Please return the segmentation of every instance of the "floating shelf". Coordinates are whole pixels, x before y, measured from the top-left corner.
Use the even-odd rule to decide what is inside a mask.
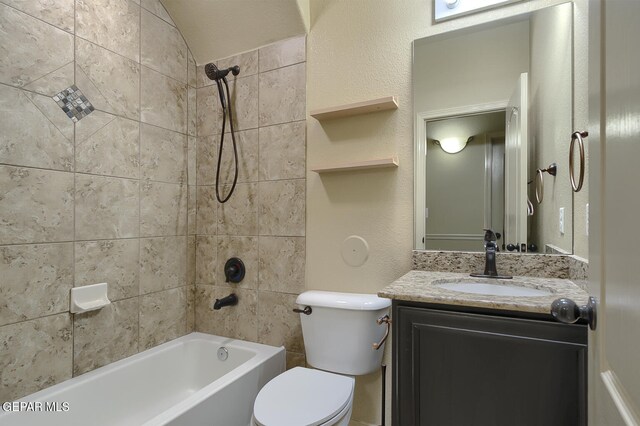
[[[332,107],[319,109],[310,112],[310,115],[320,121],[325,120],[352,116],[388,110],[393,110],[398,108],[397,98],[392,96],[382,98]]]
[[[311,169],[312,171],[320,174],[325,173],[351,171],[382,168],[398,167],[398,158],[394,156],[395,157],[387,158],[346,163],[322,167],[315,167]]]

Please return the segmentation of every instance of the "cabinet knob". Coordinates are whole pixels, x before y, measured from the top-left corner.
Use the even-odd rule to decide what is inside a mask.
[[[574,323],[581,319],[586,320],[591,330],[595,330],[597,324],[596,319],[597,314],[596,305],[597,303],[595,297],[589,297],[587,305],[580,306],[571,299],[565,298],[556,299],[551,306],[551,314],[557,321],[565,323]]]

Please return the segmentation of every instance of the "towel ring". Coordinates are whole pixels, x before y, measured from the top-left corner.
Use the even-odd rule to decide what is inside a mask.
[[[535,194],[537,203],[541,205],[544,195],[544,179],[543,181],[544,173],[546,172],[553,176],[557,175],[557,163],[552,163],[545,169],[536,169],[535,188]]]
[[[569,154],[569,173],[571,185],[574,192],[579,192],[583,185],[585,166],[585,162],[584,143],[583,138],[588,137],[588,132],[585,131],[581,132],[577,131],[572,134],[571,139]],[[576,140],[578,141],[580,157],[580,170],[579,177],[577,185],[575,179],[574,164],[574,158],[573,154],[574,148],[574,144]]]

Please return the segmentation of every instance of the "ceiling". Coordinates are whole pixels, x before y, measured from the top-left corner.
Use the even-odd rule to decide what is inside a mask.
[[[307,33],[309,26],[309,0],[160,0],[183,35],[196,60],[199,65],[247,51],[290,37]]]

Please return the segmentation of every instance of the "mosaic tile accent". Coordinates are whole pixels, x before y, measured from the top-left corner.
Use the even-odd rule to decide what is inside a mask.
[[[60,106],[65,113],[73,122],[77,122],[88,115],[95,110],[95,109],[82,92],[77,86],[73,85],[53,96],[53,100]]]

